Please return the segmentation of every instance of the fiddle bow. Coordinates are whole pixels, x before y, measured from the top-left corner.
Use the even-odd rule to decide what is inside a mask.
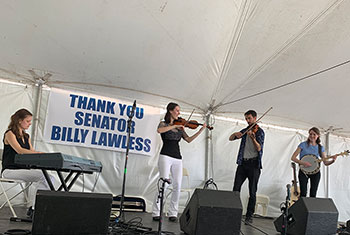
[[[242,132],[242,137],[244,135],[256,126],[259,121],[274,107],[270,107],[265,113],[263,113],[261,117],[253,124],[243,133]]]

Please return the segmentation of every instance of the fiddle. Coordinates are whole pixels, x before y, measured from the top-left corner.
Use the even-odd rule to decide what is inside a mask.
[[[257,132],[259,128],[258,124],[254,123],[256,124],[253,124],[253,126],[251,130],[254,134],[255,133]]]
[[[191,129],[196,129],[199,125],[203,126],[203,124],[201,123],[196,122],[198,121],[192,120],[188,121],[180,117],[179,116],[177,120],[176,118],[173,122],[174,125],[184,125],[182,126],[187,127]],[[210,130],[214,129],[212,128],[214,127],[209,126],[205,126]]]
[[[259,129],[259,125],[258,127],[257,122],[256,122],[252,124],[251,124],[246,131],[242,133],[242,136],[249,132],[250,131],[255,134],[258,130]]]
[[[258,120],[254,123],[243,133],[242,132],[242,136],[245,135],[248,131],[252,130],[254,134],[258,131],[259,127],[257,124],[272,108],[271,106]]]

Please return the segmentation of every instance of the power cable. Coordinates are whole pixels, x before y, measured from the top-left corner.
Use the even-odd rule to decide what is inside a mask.
[[[248,225],[257,230],[266,235],[270,235],[257,227],[255,226],[254,226],[250,223],[245,223],[245,222],[243,219],[242,222],[246,224],[247,225]]]

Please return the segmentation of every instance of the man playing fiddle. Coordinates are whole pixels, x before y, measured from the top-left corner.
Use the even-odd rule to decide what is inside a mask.
[[[248,110],[244,115],[246,120],[248,124],[248,127],[241,130],[241,131],[233,133],[229,138],[230,142],[238,139],[242,139],[241,141],[237,159],[238,166],[236,172],[234,182],[233,191],[241,192],[241,186],[248,177],[249,187],[249,200],[246,214],[245,223],[252,223],[252,217],[254,213],[256,200],[256,195],[258,183],[262,167],[262,159],[264,139],[265,134],[263,130],[256,124],[257,114],[254,110]]]

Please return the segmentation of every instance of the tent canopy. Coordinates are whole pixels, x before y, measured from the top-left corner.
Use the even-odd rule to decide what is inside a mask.
[[[314,125],[326,129],[330,127],[341,128],[337,133],[350,136],[350,124],[346,119],[349,113],[347,107],[347,87],[350,67],[347,63],[311,77],[305,77],[349,60],[350,43],[349,14],[350,2],[341,0],[281,1],[240,0],[204,1],[64,1],[55,2],[37,1],[0,1],[0,49],[2,53],[0,60],[0,74],[2,78],[28,83],[33,81],[33,77],[27,70],[32,69],[40,78],[47,73],[53,74],[44,82],[51,87],[91,90],[97,93],[139,100],[146,104],[163,107],[169,100],[177,101],[185,111],[194,108],[199,112],[211,111],[221,115],[241,118],[243,112],[252,108],[261,113],[273,106],[273,110],[264,121],[273,124],[292,127],[307,128]]]
[[[349,61],[350,43],[350,1],[338,0],[287,0],[189,0],[168,1],[164,0],[108,0],[44,1],[0,0],[0,79],[29,84],[41,84],[69,90],[83,90],[96,94],[154,106],[163,107],[170,101],[178,102],[184,112],[195,108],[197,113],[204,114],[213,113],[224,117],[243,118],[243,113],[249,109],[255,109],[260,115],[269,108],[274,107],[263,119],[264,123],[287,127],[306,129],[316,125],[324,130],[334,129],[333,134],[350,137],[350,123],[347,118],[350,113],[347,104],[350,67]],[[223,119],[217,119],[211,140],[210,152],[206,147],[208,138],[202,135],[192,144],[181,143],[181,150],[184,156],[184,165],[191,171],[191,188],[199,187],[206,179],[204,173],[210,165],[221,188],[231,190],[239,141],[231,142],[227,140],[229,135],[245,127],[245,122],[235,125]],[[291,173],[289,159],[298,144],[306,138],[308,132],[283,131],[277,128],[265,128],[264,168],[258,191],[271,197],[270,213],[278,216],[280,203],[285,197],[285,185],[290,182]],[[104,172],[95,191],[119,193],[123,169],[123,153],[67,146],[50,145],[44,142],[38,132],[37,148],[45,152],[57,151],[102,161],[104,166]],[[156,190],[157,173],[157,155],[147,158],[136,156],[130,158],[128,193],[145,197],[150,204]],[[347,159],[343,158],[329,168],[331,177],[323,174],[319,196],[328,195],[324,186],[329,185],[330,196],[335,200],[340,211],[342,221],[348,220],[350,213],[349,207],[350,185],[348,178]],[[5,123],[17,107],[35,107],[32,89],[0,83],[2,108],[1,119]],[[333,136],[330,140],[331,153],[336,153],[350,147],[348,139]],[[44,90],[40,121],[45,119],[48,94]],[[93,185],[94,179],[86,177],[88,186]],[[214,159],[205,159],[208,152]],[[38,130],[44,129],[41,121]],[[245,190],[242,199],[249,194]],[[324,183],[330,177],[331,183]],[[3,124],[1,134],[6,129]]]

